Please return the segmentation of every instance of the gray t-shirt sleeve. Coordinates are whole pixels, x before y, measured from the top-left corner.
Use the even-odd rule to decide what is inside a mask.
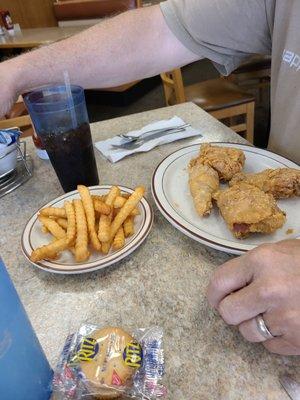
[[[184,46],[202,58],[208,58],[213,62],[222,74],[228,74],[238,67],[248,57],[253,54],[271,54],[272,41],[271,34],[272,15],[275,0],[168,0],[160,4],[161,10],[170,29]]]

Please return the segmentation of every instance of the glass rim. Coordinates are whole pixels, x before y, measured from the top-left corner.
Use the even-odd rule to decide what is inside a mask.
[[[61,99],[57,101],[35,101],[31,100],[31,96],[33,96],[39,93],[42,93],[47,90],[50,92],[53,91],[52,95],[53,94],[58,93],[66,93],[66,88],[65,83],[60,83],[62,84],[40,86],[34,89],[24,96],[24,100],[31,104],[34,104],[34,106],[42,106],[53,105],[55,104],[57,106],[65,104],[66,100],[67,99]],[[84,94],[84,90],[81,86],[73,84],[69,86],[71,87],[72,98],[75,102]],[[58,90],[59,88],[63,89],[64,87],[65,91],[60,91]],[[42,97],[43,100],[47,97]],[[84,100],[84,96],[82,100],[83,102]]]

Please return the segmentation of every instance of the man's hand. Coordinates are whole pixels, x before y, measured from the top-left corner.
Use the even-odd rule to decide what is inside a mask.
[[[265,347],[272,352],[288,355],[300,355],[300,240],[287,240],[273,244],[262,245],[242,256],[227,262],[216,271],[209,286],[207,295],[210,304],[217,309],[226,323],[238,326],[240,332],[249,342],[262,342]],[[275,338],[267,340],[258,332],[255,316],[262,314],[267,327]]]
[[[18,96],[17,90],[17,86],[16,77],[13,71],[10,67],[10,62],[5,62],[0,64],[0,119],[2,118],[10,111]]]

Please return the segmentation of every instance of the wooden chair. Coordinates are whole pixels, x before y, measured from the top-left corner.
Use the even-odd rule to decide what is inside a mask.
[[[53,5],[54,14],[58,22],[67,21],[82,21],[92,19],[99,19],[109,17],[113,15],[121,13],[131,9],[138,8],[142,6],[142,0],[56,0]]]
[[[22,137],[29,136],[31,135],[33,131],[32,124],[31,120],[21,96],[20,96],[17,102],[13,107],[11,111],[5,117],[5,118],[0,120],[0,129],[6,129],[14,127],[19,127],[22,132]]]
[[[259,89],[259,99],[261,102],[262,98],[263,89],[270,86],[271,70],[271,56],[254,55],[254,56],[250,58],[228,76],[223,78],[235,83],[239,86],[244,89]]]
[[[228,126],[236,132],[241,134],[245,133],[245,138],[253,144],[254,124],[254,110],[255,102],[253,96],[243,91],[236,85],[226,80],[220,78],[197,83],[184,87],[180,68],[170,72],[161,74],[165,97],[167,106],[189,101],[193,102],[208,112],[217,119],[228,122]]]

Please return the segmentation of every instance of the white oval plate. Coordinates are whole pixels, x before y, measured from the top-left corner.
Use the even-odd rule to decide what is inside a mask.
[[[33,249],[49,243],[52,237],[50,234],[43,234],[41,230],[41,226],[37,218],[40,209],[29,219],[23,232],[21,242],[23,252],[26,258],[35,266],[48,272],[66,274],[75,274],[89,272],[101,269],[113,264],[121,260],[130,254],[143,243],[150,231],[153,223],[153,213],[151,207],[146,199],[143,197],[139,205],[140,215],[136,216],[135,221],[135,234],[131,237],[127,238],[125,246],[121,249],[117,251],[111,251],[106,255],[99,253],[93,252],[88,261],[81,263],[75,263],[73,255],[68,251],[62,252],[59,258],[55,260],[44,260],[34,263],[30,260],[30,255]],[[50,207],[48,206],[62,207],[65,201],[80,198],[78,191],[76,190],[59,197],[40,208]],[[88,187],[92,195],[102,195],[107,193],[111,187],[110,185]],[[131,194],[133,190],[123,186],[118,186],[122,192]]]
[[[157,206],[166,219],[181,232],[197,241],[215,249],[234,254],[241,254],[263,243],[274,242],[285,239],[300,238],[300,198],[287,199],[278,201],[279,207],[287,213],[287,220],[283,227],[271,235],[261,234],[256,234],[242,240],[233,237],[215,206],[209,217],[200,218],[194,208],[188,185],[188,162],[198,155],[200,147],[198,143],[181,149],[169,155],[157,167],[152,178],[152,194]],[[287,167],[300,169],[298,165],[287,159],[269,151],[250,146],[232,143],[213,143],[228,147],[235,147],[244,151],[246,158],[244,171],[249,173],[262,171],[267,168],[274,168]],[[292,229],[294,234],[287,234],[287,229]]]

